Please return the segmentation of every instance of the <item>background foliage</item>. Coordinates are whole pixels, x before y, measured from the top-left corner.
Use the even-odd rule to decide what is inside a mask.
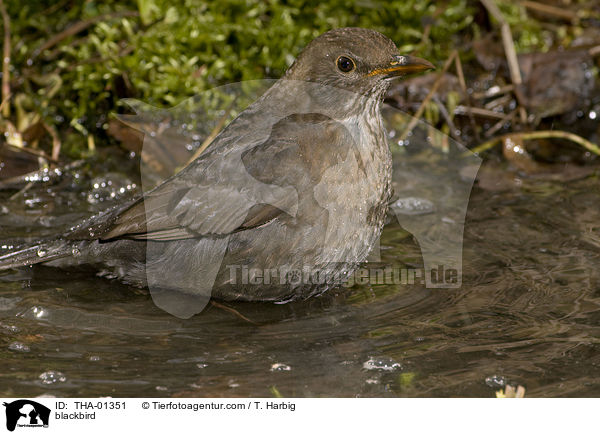
[[[64,140],[66,131],[87,134],[99,134],[105,128],[108,114],[117,109],[121,97],[134,97],[154,105],[168,107],[215,85],[243,80],[280,77],[298,53],[311,39],[332,28],[346,26],[369,27],[380,31],[396,41],[404,52],[418,51],[420,55],[442,62],[459,39],[478,33],[473,21],[478,3],[465,0],[430,1],[418,0],[385,1],[369,0],[340,1],[288,0],[251,1],[233,0],[208,1],[188,0],[60,0],[53,2],[41,0],[5,1],[12,24],[11,91],[21,95],[14,104],[22,114],[33,110],[39,112],[46,124],[56,127]],[[534,30],[524,24],[517,38],[519,48],[541,43]],[[513,23],[528,21],[519,8],[503,7]],[[87,24],[85,29],[69,34],[69,30],[82,23]],[[60,41],[50,44],[58,36]]]

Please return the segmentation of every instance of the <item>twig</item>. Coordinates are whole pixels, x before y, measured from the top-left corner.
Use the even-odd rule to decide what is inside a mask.
[[[443,77],[454,60],[457,55],[457,51],[455,49],[446,61],[442,69],[439,73],[429,92],[422,102],[419,108],[416,113],[411,119],[409,123],[405,129],[402,133],[399,138],[400,141],[405,140],[408,135],[416,125],[422,116],[426,106],[431,99],[441,83]]]
[[[97,150],[96,149],[94,137],[92,134],[88,134],[87,137],[87,142],[88,150],[93,153]]]
[[[10,115],[10,104],[3,102],[7,101],[10,95],[10,71],[9,71],[11,51],[11,42],[10,19],[5,7],[3,0],[0,0],[0,12],[2,17],[4,32],[3,50],[2,69],[2,114],[4,118],[8,118]]]
[[[494,86],[490,88],[484,92],[477,92],[473,94],[474,99],[479,99],[499,96],[503,95],[514,90],[514,85],[510,84],[505,86]]]
[[[446,122],[450,130],[450,134],[454,140],[459,141],[462,139],[456,134],[457,129],[452,119],[452,116],[448,112],[448,111],[444,105],[437,96],[433,95],[433,100],[438,107],[442,116]]]
[[[501,26],[502,38],[512,83],[519,86],[522,82],[519,66],[513,39],[509,26],[501,12],[498,8],[494,0],[481,0],[481,1],[490,14],[499,22]]]
[[[539,139],[556,138],[569,140],[578,144],[593,153],[600,156],[600,147],[584,138],[573,133],[556,130],[541,130],[543,131],[538,131],[518,133],[510,133],[496,137],[478,146],[470,151],[474,153],[479,154],[493,147],[508,137],[524,140]]]
[[[22,152],[30,154],[35,156],[40,157],[49,162],[56,163],[58,163],[58,161],[47,155],[45,152],[27,147],[21,147],[10,144],[7,143],[6,146],[15,150],[19,152]]]
[[[549,15],[565,19],[572,22],[575,25],[579,20],[577,13],[566,9],[540,3],[532,1],[522,1],[521,4],[526,8],[540,12]]]
[[[9,197],[9,201],[11,201],[22,195],[27,191],[33,186],[33,182],[29,182],[20,190],[15,193]]]
[[[471,98],[468,92],[462,66],[462,63],[458,54],[457,53],[455,60],[455,66],[457,73],[460,85],[464,95],[467,103],[469,120],[477,141],[480,141],[479,129],[478,129],[471,109],[472,105]]]
[[[484,134],[485,137],[490,137],[494,134],[501,128],[502,128],[505,123],[513,120],[515,115],[517,111],[517,108],[509,113],[501,119],[495,124],[487,130]]]
[[[50,135],[52,139],[52,151],[51,158],[58,161],[61,148],[61,142],[56,131],[54,127],[51,126],[44,122],[42,122],[42,125]]]
[[[4,105],[9,101],[12,95],[10,94],[8,95],[2,99],[2,102],[0,104],[0,112],[4,111],[3,110]]]
[[[474,148],[464,152],[462,156],[467,156],[472,154],[473,153],[477,155],[479,155],[484,152],[494,147],[499,143],[502,141],[502,137],[497,137],[495,138],[487,141],[482,144],[477,146]]]
[[[522,83],[522,79],[515,47],[510,27],[501,12],[498,8],[494,0],[481,0],[482,3],[488,11],[501,25],[501,32],[504,49],[510,73],[511,81],[515,86],[515,94],[519,102],[519,112],[522,123],[525,123],[527,119],[527,114],[522,103],[522,99],[520,95],[519,88]]]
[[[52,14],[58,10],[63,8],[65,7],[65,3],[66,3],[70,0],[61,0],[63,1],[58,1],[54,4],[46,9],[40,12],[39,14],[44,16],[48,16]]]
[[[63,55],[63,47],[59,46],[47,52],[47,53],[44,57],[45,61],[50,61],[62,55]],[[73,40],[67,44],[66,43],[64,47],[75,48],[88,42],[90,37],[86,35]]]
[[[231,313],[245,321],[250,323],[254,325],[259,325],[259,324],[251,320],[245,316],[235,309],[217,302],[213,300],[209,301],[212,305],[216,307],[224,310]]]
[[[425,46],[429,38],[431,30],[436,21],[439,17],[441,15],[447,10],[447,5],[441,3],[436,9],[433,13],[431,17],[424,17],[425,21],[424,26],[423,33],[420,41],[412,52],[411,54],[418,52]]]
[[[493,99],[486,104],[484,106],[485,109],[492,110],[497,107],[509,102],[513,99],[513,95],[506,94],[497,98]]]
[[[89,19],[77,22],[51,38],[34,51],[31,57],[34,58],[44,51],[59,43],[63,40],[84,30],[98,22],[115,18],[138,16],[140,14],[136,11],[123,11],[121,12],[116,12],[107,14],[99,15]]]
[[[497,112],[477,107],[471,107],[470,109],[473,114],[477,116],[486,118],[495,119],[502,119],[505,117],[505,113]],[[460,105],[455,108],[454,114],[459,115],[463,115],[468,113],[469,108],[462,105]]]
[[[189,159],[188,164],[200,156],[204,151],[212,142],[221,131],[224,125],[230,114],[233,103],[233,101],[226,109],[224,113],[219,120],[209,135],[205,139],[201,145],[196,151],[193,156]]]
[[[420,51],[426,44],[429,38],[432,25],[431,23],[427,23],[424,28],[422,36],[420,41],[416,47],[412,50],[412,54],[413,53]]]

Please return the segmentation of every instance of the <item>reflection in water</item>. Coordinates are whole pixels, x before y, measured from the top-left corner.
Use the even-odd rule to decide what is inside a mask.
[[[60,396],[272,396],[278,392],[285,397],[334,396],[491,396],[504,384],[523,384],[529,396],[600,396],[600,194],[595,177],[569,183],[524,181],[520,188],[496,193],[475,188],[471,196],[465,230],[462,288],[454,289],[428,289],[421,285],[358,285],[303,302],[286,304],[242,303],[229,305],[260,325],[253,325],[224,310],[212,307],[190,320],[180,320],[156,308],[146,292],[93,276],[81,270],[68,272],[42,267],[0,273],[0,356],[4,361],[0,379],[3,396],[34,396],[45,393]],[[422,268],[419,245],[394,221],[386,227],[381,243],[381,262],[396,266]],[[26,218],[21,224],[29,229],[31,238],[51,229],[38,224],[34,230]],[[56,211],[54,231],[66,221]],[[24,214],[35,220],[37,204]],[[17,224],[13,221],[11,232],[16,239]],[[72,219],[74,208],[62,210]]]

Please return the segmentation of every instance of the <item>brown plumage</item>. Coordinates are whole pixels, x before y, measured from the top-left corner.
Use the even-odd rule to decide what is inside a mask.
[[[103,274],[137,285],[178,291],[187,294],[229,299],[282,301],[316,294],[339,282],[364,261],[380,234],[390,195],[391,157],[385,138],[380,112],[380,105],[391,78],[431,68],[427,61],[399,55],[393,42],[375,31],[355,28],[328,31],[310,43],[282,78],[224,129],[203,155],[142,198],[84,222],[62,238],[0,257],[0,269],[40,262],[53,266],[93,265]],[[244,267],[257,278],[257,270],[320,271],[322,275],[319,282],[277,278],[267,281],[263,276],[259,283],[245,281],[236,273]],[[42,247],[46,255],[34,255]]]

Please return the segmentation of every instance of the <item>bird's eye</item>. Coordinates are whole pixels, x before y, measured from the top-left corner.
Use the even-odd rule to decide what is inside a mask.
[[[354,68],[355,70],[355,65],[354,61],[350,58],[345,56],[339,56],[337,60],[337,66],[339,70],[345,73],[351,72]]]

